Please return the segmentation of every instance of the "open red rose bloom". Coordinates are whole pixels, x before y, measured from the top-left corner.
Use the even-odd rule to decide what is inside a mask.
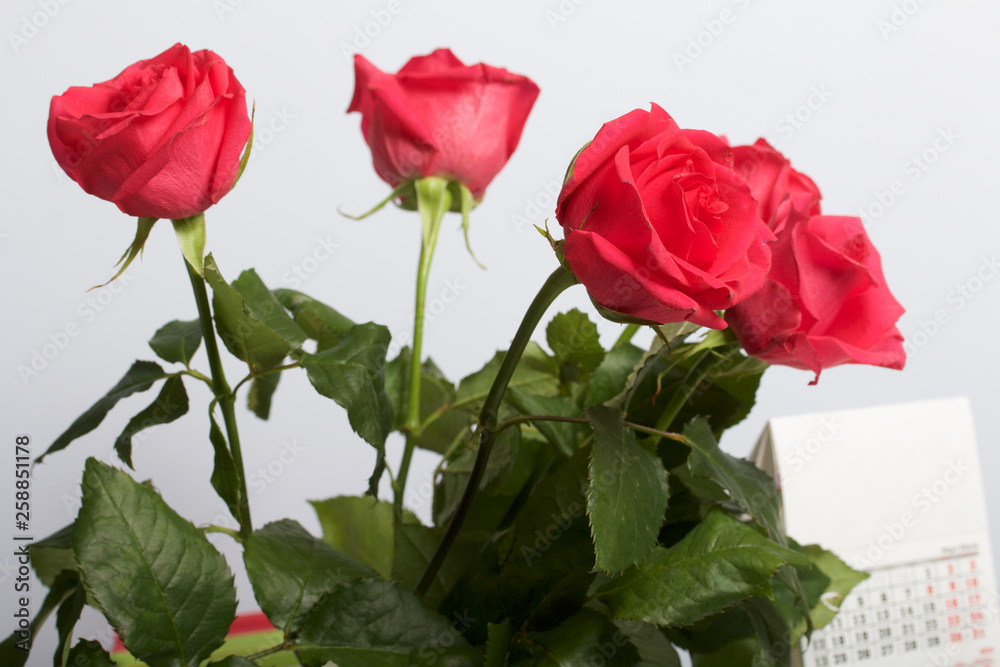
[[[733,169],[732,149],[720,138],[702,130],[682,130],[663,109],[653,104],[651,111],[636,110],[604,125],[592,141],[576,157],[559,197],[556,214],[565,232],[565,257],[576,276],[587,288],[593,300],[612,319],[661,323],[688,321],[708,327],[725,328],[725,322],[714,311],[728,309],[761,288],[770,266],[770,253],[765,242],[775,238],[757,214],[757,204],[746,182]]]
[[[571,166],[559,198],[557,216],[565,232],[565,259],[603,313],[616,321],[666,323],[687,320],[706,327],[725,328],[728,323],[748,353],[763,360],[816,372],[839,364],[858,363],[901,369],[906,359],[896,322],[904,311],[885,285],[880,259],[858,218],[821,215],[819,187],[763,139],[750,146],[729,147],[725,141],[709,132],[680,129],[664,110],[653,104],[651,111],[636,110],[604,125]],[[725,310],[725,322],[714,311]]]
[[[773,265],[766,284],[762,289],[725,315],[747,353],[766,361],[813,371],[817,378],[822,369],[848,363],[868,364],[898,369],[904,366],[903,338],[894,324],[904,311],[886,286],[879,255],[867,236],[859,218],[800,214],[791,206],[778,240],[772,247]]]
[[[813,371],[818,379],[821,370],[843,364],[858,363],[901,369],[905,362],[902,337],[895,325],[904,310],[890,292],[883,276],[880,257],[870,241],[859,218],[820,215],[820,191],[808,177],[792,168],[788,160],[761,138],[753,145],[734,147],[737,171],[744,175],[760,205],[760,212],[778,238],[771,246],[772,266],[763,289],[726,313],[726,319],[748,353],[767,362]]]
[[[114,203],[125,213],[139,217],[184,219],[205,211],[230,191],[237,177],[241,153],[251,133],[251,122],[246,109],[245,90],[221,57],[209,50],[192,51],[178,43],[156,57],[133,64],[111,80],[88,87],[73,87],[52,99],[48,123],[48,138],[55,158],[65,172],[87,192]]]
[[[481,199],[487,186],[504,166],[517,146],[526,120],[540,90],[529,78],[484,64],[465,66],[449,49],[439,49],[428,55],[411,58],[396,74],[385,74],[360,55],[355,55],[356,87],[348,112],[358,111],[362,114],[361,131],[372,152],[374,167],[380,177],[394,187],[414,178],[438,176],[466,185],[476,200]]]

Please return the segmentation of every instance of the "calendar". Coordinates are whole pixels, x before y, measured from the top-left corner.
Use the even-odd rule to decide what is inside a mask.
[[[805,667],[848,665],[876,665],[880,667],[1000,667],[1000,606],[970,405],[964,397],[784,418],[769,421],[750,459],[775,477],[782,492],[784,528],[801,544],[816,543],[834,552],[850,565],[871,575],[844,598],[835,591],[823,598],[822,603],[840,612],[828,626],[814,633],[808,647],[804,641],[799,662]]]

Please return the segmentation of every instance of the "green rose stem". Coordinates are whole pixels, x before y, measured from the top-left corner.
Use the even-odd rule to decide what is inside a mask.
[[[422,372],[422,344],[427,284],[434,251],[444,215],[450,208],[452,198],[447,180],[439,177],[427,177],[414,181],[418,209],[422,223],[422,241],[417,274],[409,392],[406,416],[402,429],[406,435],[404,451],[394,483],[394,507],[398,515],[402,515],[403,498],[409,469],[413,453],[420,430],[420,395]]]
[[[531,336],[547,309],[559,294],[579,281],[569,270],[560,266],[549,276],[528,308],[505,356],[483,405],[478,421],[479,445],[473,467],[459,503],[434,554],[414,590],[415,594],[422,597],[426,592],[436,576],[459,532],[478,489],[487,465],[495,437],[499,409],[504,393]]]
[[[239,513],[240,535],[244,540],[250,536],[252,529],[244,469],[235,412],[235,396],[227,384],[215,335],[210,307],[204,279],[186,259],[185,262],[197,305],[204,343],[211,370],[213,392],[221,408],[231,453],[241,486]]]
[[[629,343],[638,331],[640,327],[640,324],[631,323],[626,326],[612,347],[612,349],[620,346],[624,344]]]

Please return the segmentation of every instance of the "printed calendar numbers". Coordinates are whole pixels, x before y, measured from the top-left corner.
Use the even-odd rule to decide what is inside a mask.
[[[976,554],[969,553],[926,562],[905,564],[877,569],[845,601],[840,613],[826,628],[816,631],[804,657],[806,667],[828,667],[832,665],[909,665],[924,653],[956,646],[964,652],[975,645],[979,659],[966,663],[978,667],[992,667],[993,638],[988,637],[987,626],[991,619],[985,608],[986,594],[981,590]]]

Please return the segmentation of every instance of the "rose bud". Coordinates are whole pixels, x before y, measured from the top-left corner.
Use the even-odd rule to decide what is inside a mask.
[[[564,257],[577,278],[586,286],[592,299],[609,319],[661,324],[684,321],[718,329],[727,327],[723,319],[712,311],[730,308],[760,288],[770,267],[770,253],[765,242],[775,238],[757,214],[757,204],[745,180],[733,170],[732,150],[722,139],[706,131],[682,130],[664,110],[653,103],[651,111],[636,110],[605,124],[572,163],[558,200],[556,215],[565,233]]]
[[[771,245],[773,264],[767,281],[761,290],[726,313],[726,320],[748,353],[767,362],[813,371],[817,382],[821,370],[843,364],[867,364],[901,369],[906,361],[902,337],[895,324],[904,311],[886,286],[879,255],[867,236],[860,218],[801,214],[795,207],[789,207],[777,242]]]
[[[396,74],[385,74],[360,55],[355,56],[356,89],[348,111],[362,113],[361,130],[371,150],[375,169],[379,176],[393,187],[423,177],[438,176],[466,186],[476,201],[481,199],[487,186],[504,166],[517,146],[528,115],[539,92],[538,88],[529,78],[484,64],[466,66],[447,49],[439,49],[428,55],[411,58]]]
[[[51,101],[47,135],[56,161],[86,192],[115,203],[121,211],[136,217],[184,219],[203,212],[230,191],[238,175],[241,153],[252,131],[243,88],[220,56],[206,49],[192,53],[187,47],[178,43],[156,57],[133,64],[111,80],[88,87],[72,87]]]

